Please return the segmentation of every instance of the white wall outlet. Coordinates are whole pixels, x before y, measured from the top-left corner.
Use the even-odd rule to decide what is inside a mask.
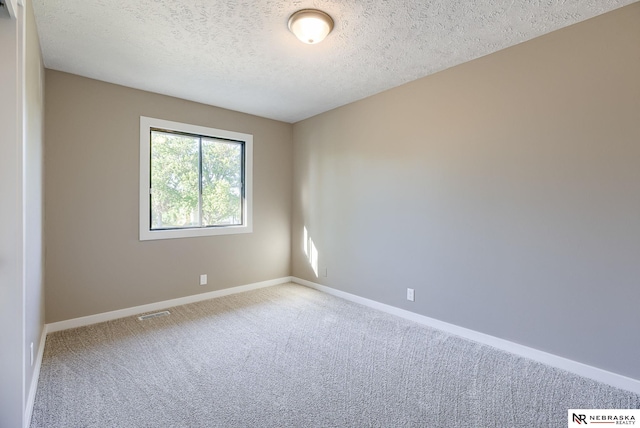
[[[327,277],[328,275],[328,271],[326,267],[325,267],[321,269],[321,276],[323,277]]]
[[[30,365],[33,366],[34,362],[34,345],[32,341],[30,344]]]
[[[206,285],[207,283],[207,274],[201,274],[200,277],[200,285]]]
[[[407,300],[411,301],[415,301],[415,290],[411,288],[407,288]]]

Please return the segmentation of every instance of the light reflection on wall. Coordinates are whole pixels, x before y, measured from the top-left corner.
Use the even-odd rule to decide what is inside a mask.
[[[303,229],[303,246],[305,254],[313,270],[316,277],[318,277],[318,252],[314,243],[308,233],[306,226]]]

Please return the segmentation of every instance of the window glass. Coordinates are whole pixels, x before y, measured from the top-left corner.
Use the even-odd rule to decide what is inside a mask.
[[[235,142],[227,142],[203,138],[202,143],[202,220],[204,226],[229,225],[237,225],[242,224],[242,144]]]

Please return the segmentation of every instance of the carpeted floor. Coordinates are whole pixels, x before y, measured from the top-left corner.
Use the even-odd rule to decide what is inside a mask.
[[[101,427],[524,427],[566,427],[568,408],[640,408],[640,396],[367,308],[299,285],[286,284],[169,309],[172,315],[143,321],[132,317],[51,334],[47,338],[31,427]]]

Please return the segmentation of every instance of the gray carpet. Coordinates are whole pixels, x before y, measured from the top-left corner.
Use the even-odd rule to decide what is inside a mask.
[[[382,313],[302,286],[286,284],[170,309],[171,316],[142,321],[132,317],[51,334],[47,338],[31,427],[488,427],[567,427],[567,408],[640,408],[640,396]]]

